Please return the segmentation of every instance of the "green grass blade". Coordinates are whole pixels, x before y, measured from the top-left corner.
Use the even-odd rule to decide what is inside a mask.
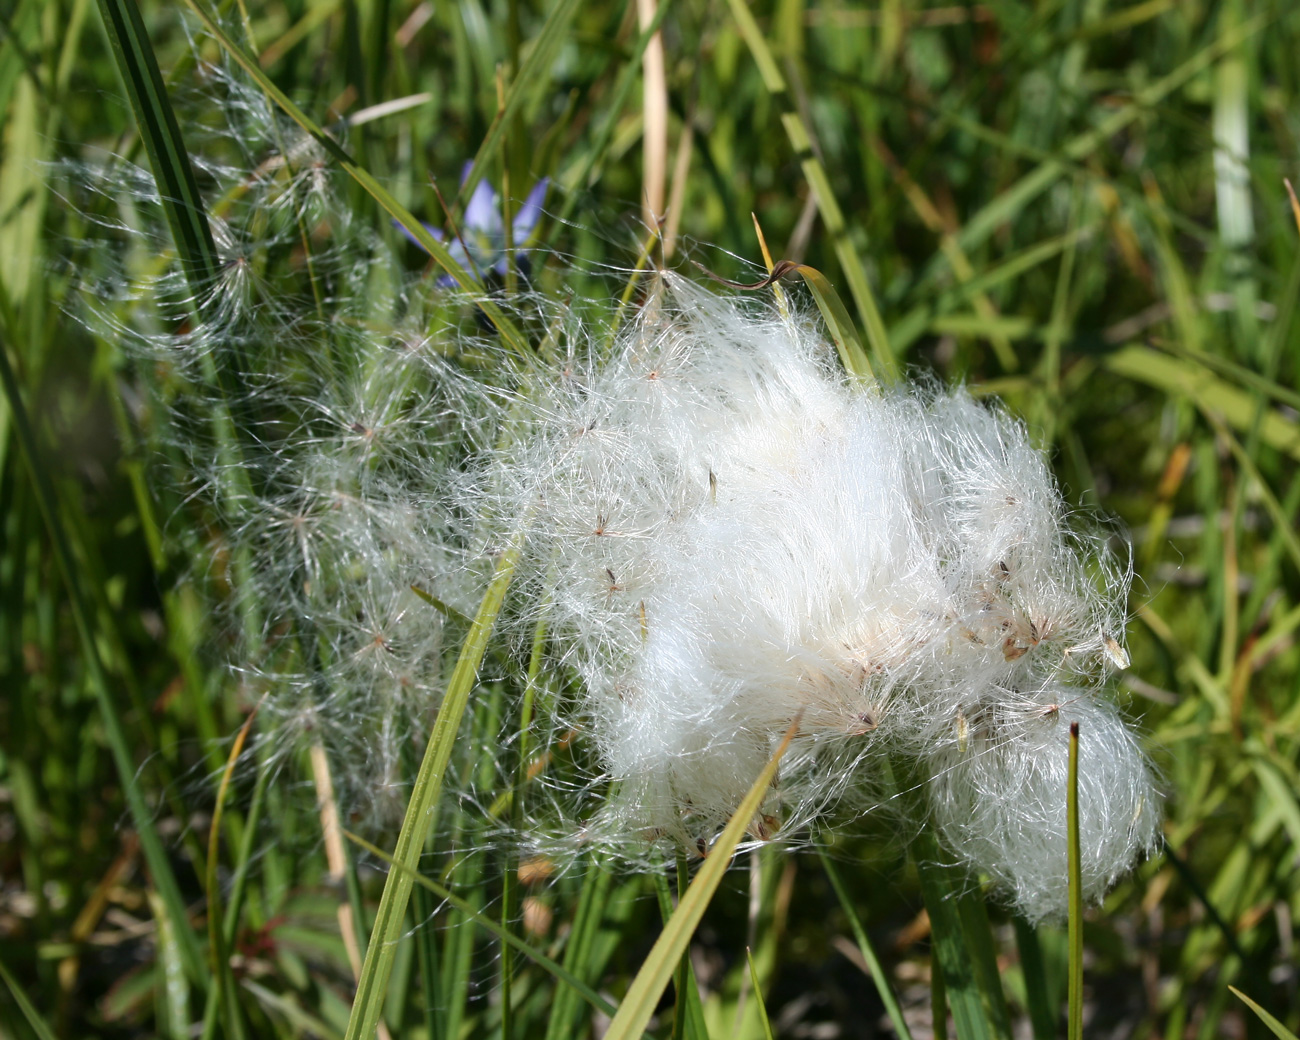
[[[560,0],[549,14],[541,31],[531,45],[528,55],[506,93],[505,99],[476,153],[471,167],[458,192],[457,209],[464,206],[486,170],[488,163],[495,159],[507,129],[513,120],[522,114],[524,107],[544,93],[544,81],[551,71],[557,51],[568,35],[570,26],[580,6],[580,0]]]
[[[155,1027],[159,1035],[174,1040],[186,1040],[190,1034],[190,991],[176,936],[178,931],[188,927],[187,921],[173,922],[165,903],[154,890],[146,895],[155,923],[155,966],[158,982],[155,988]]]
[[[432,924],[432,918],[436,908],[430,893],[422,886],[418,885],[412,892],[412,904],[416,927],[415,936],[424,1028],[428,1040],[441,1040],[440,1019],[437,1012],[440,1005],[438,977],[439,963],[435,930]]]
[[[246,893],[249,870],[252,862],[266,788],[271,776],[272,769],[263,761],[258,763],[258,771],[250,804],[245,818],[234,865],[233,877],[230,886],[230,895],[225,909],[224,924],[224,942],[228,950],[234,943]]]
[[[765,87],[786,110],[780,118],[810,187],[864,325],[877,378],[887,382],[896,382],[901,374],[862,260],[848,234],[846,221],[832,190],[824,165],[814,152],[811,133],[802,116],[790,102],[787,85],[774,56],[757,23],[743,0],[727,0],[738,29],[758,67]]]
[[[564,970],[575,978],[594,980],[595,976],[590,970],[593,948],[613,877],[599,856],[593,855],[588,861],[563,961]],[[545,1040],[567,1040],[578,1028],[578,1019],[581,1009],[573,989],[561,989],[555,994],[547,1024]]]
[[[1172,395],[1188,397],[1205,412],[1220,415],[1227,424],[1239,430],[1250,431],[1258,420],[1258,435],[1265,444],[1300,460],[1300,426],[1279,411],[1267,409],[1261,416],[1251,395],[1229,384],[1198,365],[1169,356],[1146,347],[1129,346],[1106,357],[1104,365],[1112,373],[1144,383]]]
[[[900,1040],[911,1040],[911,1034],[889,981],[861,922],[858,917],[843,881],[825,849],[818,847],[818,853],[825,873],[833,888],[852,929],[856,943],[866,962],[891,1022]]]
[[[151,45],[149,41],[135,0],[98,0],[114,59],[124,84],[150,162],[162,206],[191,295],[191,306],[200,314],[220,276],[221,261],[213,239],[207,215],[183,138]],[[242,398],[235,371],[207,355],[202,360],[205,377],[220,391],[228,404]],[[214,417],[214,431],[222,453],[232,457],[239,438],[247,433],[231,420],[226,408],[218,408]],[[229,457],[236,484],[247,484],[247,472]]]
[[[682,1040],[686,1029],[686,1002],[685,998],[689,961],[689,947],[673,973],[674,999],[670,1040]],[[659,904],[661,920],[665,926],[672,917],[673,909],[670,889],[662,865],[653,872],[653,880],[656,896]],[[693,984],[693,972],[690,977]]]
[[[1081,854],[1078,783],[1079,725],[1077,721],[1071,723],[1070,732],[1068,778],[1068,846],[1069,902],[1068,926],[1069,944],[1068,1004],[1068,1040],[1083,1040],[1083,964]]]
[[[648,45],[660,28],[672,4],[672,0],[663,0],[658,4],[654,17],[640,34],[624,60],[612,91],[606,117],[593,138],[580,167],[573,173],[564,175],[564,183],[568,189],[557,220],[548,222],[543,230],[540,245],[544,248],[549,246],[551,236],[557,228],[569,221],[584,191],[591,186],[599,164],[608,151],[610,143],[619,124],[620,115],[640,74],[642,56]],[[657,234],[650,237],[652,241],[657,240]]]
[[[56,1040],[54,1033],[41,1016],[33,1004],[29,1001],[23,988],[12,975],[2,961],[0,961],[0,976],[29,1025],[40,1040]]]
[[[998,964],[996,946],[983,893],[978,888],[967,885],[959,889],[956,898],[956,904],[963,934],[971,959],[985,1014],[996,1036],[1005,1040],[1010,1040],[1012,1033],[1010,1018]]]
[[[1300,394],[1263,375],[1230,360],[1207,352],[1195,352],[1178,343],[1167,342],[1158,344],[1170,353],[1187,361],[1213,370],[1226,378],[1259,392],[1279,403],[1287,405],[1293,409],[1300,410]],[[1294,290],[1300,293],[1300,278],[1294,275],[1282,293],[1283,301],[1281,306],[1290,305],[1290,293]],[[1296,264],[1295,271],[1300,275],[1300,263]]]
[[[969,881],[964,872],[942,863],[936,841],[929,829],[923,829],[913,841],[912,848],[924,899],[931,923],[934,955],[942,972],[958,1040],[994,1040],[999,1036],[987,1013],[974,965],[974,957],[967,942],[958,905],[958,894]]]
[[[514,1023],[514,951],[508,944],[502,943],[500,947],[500,962],[498,988],[501,1010],[501,1022],[500,1033],[502,1040],[510,1040]],[[513,862],[507,858],[501,873],[500,922],[503,930],[508,932],[518,904],[516,875]]]
[[[463,289],[473,296],[476,304],[509,345],[522,357],[531,357],[524,336],[502,310],[486,297],[482,284],[453,259],[446,246],[435,238],[422,223],[315,122],[306,115],[265,73],[258,62],[244,51],[225,33],[212,15],[195,0],[186,0],[187,4],[222,48],[293,121],[326,151],[446,272]]]
[[[172,106],[135,0],[98,0],[107,35],[127,92],[157,184],[162,206],[195,300],[201,300],[218,275],[219,261],[200,193]]]
[[[685,1014],[681,1034],[684,1040],[709,1040],[710,1035],[705,1019],[699,986],[691,959],[689,945],[683,955],[679,973],[681,987],[679,991],[684,998]],[[689,864],[685,852],[679,849],[677,859],[677,890],[679,894],[688,890],[690,882]]]
[[[244,979],[241,984],[265,1008],[283,1018],[293,1031],[292,1035],[307,1035],[321,1038],[321,1040],[336,1040],[339,1034],[318,1018],[303,1009],[296,999],[275,992],[250,979]]]
[[[454,908],[448,916],[446,925],[441,929],[444,940],[441,956],[442,973],[439,982],[441,1030],[448,1037],[460,1037],[470,994],[470,981],[475,940],[474,930],[466,925],[483,915],[485,878],[481,869],[481,855],[472,854],[460,860],[450,875],[451,887],[470,893],[464,901],[466,909]]]
[[[949,1010],[947,998],[947,986],[937,952],[937,947],[932,945],[930,960],[931,982],[930,1008],[931,1012],[933,1036],[934,1040],[947,1040]]]
[[[1225,426],[1216,412],[1202,408],[1203,414],[1228,446],[1239,465],[1251,482],[1253,492],[1258,493],[1268,513],[1283,547],[1296,567],[1300,570],[1300,539],[1285,510],[1249,454]]]
[[[606,1034],[606,1040],[636,1040],[641,1037],[669,980],[676,968],[720,883],[735,850],[758,811],[777,770],[780,760],[797,730],[797,719],[766,766],[755,781],[710,851],[708,856],[633,981]]]
[[[229,961],[228,948],[225,938],[225,924],[221,911],[218,865],[220,831],[230,779],[256,716],[255,709],[248,717],[235,738],[219,783],[209,833],[205,883],[208,902],[207,910],[210,954],[219,1010],[223,1017],[227,1035],[236,1038],[244,1037],[244,1025]]]
[[[819,271],[807,265],[799,265],[796,269],[810,289],[826,323],[845,369],[852,375],[865,380],[874,380],[875,376],[870,362],[859,340],[852,321],[841,299],[828,279]]]
[[[946,255],[959,283],[968,283],[974,276],[975,272],[971,261],[953,236],[955,230],[950,219],[945,219],[922,186],[913,179],[898,163],[882,142],[873,141],[893,179],[929,231],[938,236],[940,250]],[[1013,371],[1019,366],[1008,337],[994,333],[989,339],[1004,371]],[[975,310],[984,318],[995,318],[998,313],[996,306],[984,292],[976,290],[970,293]]]
[[[986,242],[998,227],[1012,220],[1032,201],[1073,168],[1071,164],[1083,160],[1111,141],[1128,126],[1148,113],[1163,100],[1267,24],[1270,17],[1265,13],[1244,22],[1235,31],[1221,35],[1178,67],[1138,92],[1134,100],[1103,120],[1100,124],[1070,140],[1062,149],[1060,158],[1048,158],[992,200],[964,224],[957,237],[958,242],[970,254]]]
[[[746,955],[750,974],[753,998],[756,1002],[763,1031],[764,1040],[775,1040],[769,1018],[763,999],[761,981],[753,957],[752,952],[747,946]]]
[[[198,938],[191,927],[181,893],[139,782],[138,771],[129,748],[121,719],[111,694],[88,604],[92,600],[81,587],[81,573],[60,514],[58,500],[46,466],[41,458],[30,420],[4,343],[0,341],[0,383],[9,408],[10,427],[26,463],[35,495],[48,531],[59,570],[63,577],[81,648],[89,686],[94,691],[104,728],[104,734],[155,886],[175,927],[175,937],[188,978],[206,989],[207,975]]]
[[[251,801],[243,826],[235,861],[229,899],[224,909],[223,930],[223,943],[227,951],[234,945],[246,895],[248,876],[261,819],[261,809],[272,770],[264,760],[259,765]],[[213,988],[208,993],[203,1023],[202,1040],[210,1040],[215,1034],[220,1006],[217,989]]]
[[[1295,1034],[1285,1027],[1283,1023],[1235,986],[1229,986],[1228,989],[1248,1006],[1269,1029],[1281,1040],[1300,1040]]]
[[[412,883],[423,887],[479,925],[538,964],[587,1000],[593,1007],[609,1015],[615,1014],[615,1008],[598,993],[559,964],[516,936],[494,919],[448,889],[400,862],[364,839],[350,832],[344,831],[347,837],[366,851],[389,864],[395,871],[408,877]]]
[[[688,947],[674,973],[675,1002],[673,1019],[672,1040],[690,1040],[697,1037],[707,1038],[709,1034],[705,1022],[694,970],[690,960]],[[667,878],[661,870],[653,875],[663,923],[667,924],[673,913],[672,900]],[[685,863],[679,858],[678,867],[679,891],[685,891],[689,883]]]
[[[1149,178],[1145,183],[1147,197],[1150,203],[1151,222],[1155,233],[1154,244],[1167,300],[1178,341],[1193,353],[1203,353],[1203,323],[1199,313],[1191,276],[1173,241],[1173,232],[1166,207],[1153,178]]]
[[[1049,982],[1047,966],[1037,929],[1022,917],[1016,914],[1013,921],[1026,994],[1026,1003],[1034,1040],[1055,1040],[1057,1033],[1057,1013]]]
[[[1049,238],[1023,249],[944,292],[937,301],[937,308],[940,312],[953,308],[962,302],[1012,282],[1087,239],[1096,230],[1092,224],[1084,224],[1063,234]]]
[[[413,787],[392,859],[401,869],[389,874],[382,894],[345,1036],[350,1040],[373,1037],[382,1011],[388,983],[420,854],[424,847],[430,813],[436,802],[470,694],[494,624],[519,557],[520,546],[518,541],[503,554],[463,647],[449,683]]]
[[[1260,786],[1261,794],[1271,805],[1272,810],[1282,821],[1294,846],[1300,847],[1300,808],[1293,779],[1285,775],[1279,762],[1266,749],[1259,747],[1257,756],[1249,760]]]
[[[1097,126],[1074,137],[1052,154],[1025,147],[1014,138],[1002,135],[952,109],[937,112],[936,128],[951,126],[993,144],[1011,155],[1025,155],[1037,165],[983,206],[963,224],[955,239],[966,254],[974,254],[1001,227],[1010,223],[1036,199],[1062,177],[1081,169],[1079,164],[1096,153],[1132,123],[1141,119],[1200,73],[1269,23],[1268,12],[1243,22],[1231,32],[1224,33],[1167,74],[1138,92],[1132,101],[1105,117]],[[949,257],[941,252],[936,254],[921,279],[930,283],[948,267]],[[915,335],[911,332],[904,342]]]

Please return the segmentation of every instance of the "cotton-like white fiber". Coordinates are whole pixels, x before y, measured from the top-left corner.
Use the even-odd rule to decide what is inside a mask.
[[[1095,900],[1157,836],[1158,804],[1145,758],[1115,712],[1096,695],[1107,657],[1121,663],[1127,574],[1097,538],[1074,530],[1042,456],[1006,414],[935,386],[878,389],[849,384],[815,329],[727,301],[669,276],[604,362],[572,363],[524,396],[514,447],[492,452],[466,481],[465,514],[527,527],[531,593],[549,606],[549,624],[581,678],[585,718],[613,791],[592,832],[671,834],[691,844],[707,841],[734,809],[794,717],[801,717],[800,736],[764,811],[768,826],[800,827],[847,789],[880,787],[886,756],[908,756],[932,782],[932,817],[950,850],[1003,885],[1032,919],[1064,911],[1066,888],[1065,823],[1068,720],[1081,720],[1086,895]]]
[[[1070,723],[1078,722],[1081,730],[1079,777],[1082,898],[1096,903],[1129,866],[1136,850],[1151,851],[1158,814],[1145,762],[1135,740],[1112,706],[1067,688],[1047,688],[1031,700],[989,705],[976,720],[964,720],[966,735],[963,748],[956,740],[924,761],[934,777],[931,790],[934,821],[947,844],[1003,885],[1031,921],[1062,913],[1067,875],[1067,823],[1065,799]]]
[[[498,630],[447,786],[476,817],[474,841],[616,845],[634,858],[657,840],[704,847],[724,825],[796,716],[801,728],[753,832],[796,834],[838,805],[860,812],[884,800],[912,811],[911,782],[926,788],[925,813],[952,855],[995,879],[1030,918],[1064,912],[1067,724],[1080,721],[1085,893],[1093,900],[1157,840],[1158,798],[1139,746],[1101,693],[1107,661],[1122,666],[1127,568],[1070,516],[1042,455],[1008,414],[933,383],[883,388],[850,382],[815,322],[786,318],[760,300],[721,297],[667,274],[658,276],[631,320],[611,332],[612,304],[578,303],[594,322],[559,315],[541,288],[494,300],[524,332],[527,359],[471,316],[476,302],[413,273],[337,199],[332,179],[291,124],[278,125],[262,94],[226,77],[212,136],[191,143],[218,156],[201,164],[224,216],[213,226],[222,274],[198,300],[175,264],[160,272],[151,258],[167,249],[151,177],[127,163],[67,168],[102,231],[82,318],[136,361],[139,421],[172,464],[180,498],[198,513],[191,555],[229,622],[221,637],[259,714],[261,753],[287,764],[304,744],[327,751],[344,812],[380,829],[400,819],[411,769],[498,551],[522,543],[518,572]],[[261,273],[308,246],[311,261],[295,296]]]

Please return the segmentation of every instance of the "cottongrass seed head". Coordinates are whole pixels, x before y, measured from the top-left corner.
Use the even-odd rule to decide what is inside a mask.
[[[800,729],[751,832],[760,840],[889,801],[935,826],[949,854],[992,878],[1031,919],[1063,913],[1066,888],[1066,770],[1069,723],[1080,722],[1085,897],[1094,900],[1158,839],[1159,806],[1148,762],[1101,689],[1108,664],[1122,667],[1128,570],[1099,536],[1073,522],[1042,455],[1011,416],[933,383],[884,387],[849,381],[816,324],[660,274],[627,324],[583,323],[537,291],[495,301],[548,347],[521,365],[472,313],[475,301],[405,268],[379,233],[354,221],[312,145],[236,78],[210,70],[225,99],[193,141],[212,200],[223,271],[205,299],[190,299],[178,268],[153,261],[165,237],[151,178],[119,159],[67,169],[103,239],[89,245],[83,320],[135,362],[123,390],[156,453],[171,460],[179,500],[200,512],[192,553],[230,618],[227,650],[262,716],[264,751],[288,763],[306,747],[328,752],[344,817],[382,827],[400,819],[405,787],[471,616],[502,549],[522,545],[516,579],[476,693],[473,740],[460,741],[447,786],[485,821],[476,833],[547,851],[600,843],[635,859],[660,842],[707,849],[796,718]],[[528,779],[512,812],[501,810],[523,755]],[[920,809],[897,788],[916,779],[927,791]],[[235,378],[219,386],[210,373],[224,366]]]
[[[1114,709],[1097,694],[1107,663],[1121,665],[1128,569],[1109,554],[1103,538],[1074,528],[1044,460],[1023,427],[1003,412],[931,384],[882,388],[851,383],[834,364],[834,352],[812,325],[725,300],[667,273],[606,359],[572,360],[521,395],[520,435],[469,469],[465,514],[527,529],[530,595],[544,603],[564,661],[580,678],[579,725],[593,736],[611,791],[590,836],[673,836],[692,848],[708,842],[731,814],[796,716],[800,730],[754,832],[798,831],[838,801],[886,791],[890,759],[910,761],[929,782],[929,815],[951,853],[996,881],[1034,919],[1064,912],[1066,885],[1066,767],[1070,721],[1082,722],[1081,815],[1085,848],[1085,896],[1094,901],[1157,839],[1158,801],[1145,757]]]
[[[179,96],[200,181],[206,187],[219,271],[199,293],[172,254],[159,196],[148,171],[112,155],[67,163],[51,172],[96,231],[75,247],[82,284],[77,318],[117,348],[121,390],[153,467],[163,525],[188,558],[174,561],[182,584],[207,593],[210,641],[232,666],[243,707],[260,709],[250,761],[293,772],[313,748],[325,751],[344,818],[373,832],[401,821],[411,770],[446,685],[447,659],[444,616],[412,590],[437,590],[453,609],[471,610],[472,583],[446,578],[466,569],[445,514],[445,475],[463,457],[491,414],[490,393],[454,370],[444,317],[425,296],[406,292],[414,280],[376,230],[357,222],[313,141],[275,113],[266,97],[226,71],[200,62],[204,85]]]

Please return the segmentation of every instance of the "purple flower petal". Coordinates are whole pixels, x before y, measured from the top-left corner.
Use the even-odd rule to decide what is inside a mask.
[[[517,244],[525,241],[535,228],[540,218],[543,204],[549,184],[549,177],[543,177],[534,186],[513,219],[512,226],[514,240]]]
[[[393,227],[400,231],[408,240],[421,248],[423,248],[418,240],[402,223],[395,219],[391,221]],[[437,241],[443,241],[443,234],[441,230],[432,226],[422,222],[423,227]]]
[[[467,237],[474,231],[492,233],[493,229],[500,226],[500,218],[497,208],[497,193],[484,178],[477,184],[464,212],[464,231]]]

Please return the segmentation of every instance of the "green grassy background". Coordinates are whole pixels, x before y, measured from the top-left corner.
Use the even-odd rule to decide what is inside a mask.
[[[566,260],[535,252],[536,284],[547,293],[609,294],[611,280],[586,272],[638,262],[646,181],[644,98],[667,118],[665,177],[678,248],[730,279],[756,278],[755,213],[774,255],[809,262],[833,280],[871,349],[1002,398],[1031,424],[1073,503],[1120,519],[1134,543],[1132,662],[1116,693],[1142,724],[1166,792],[1170,854],[1142,865],[1084,925],[1089,1035],[1189,1037],[1267,1035],[1226,987],[1237,985],[1295,1030],[1300,1024],[1294,921],[1300,913],[1297,659],[1300,460],[1300,238],[1282,179],[1300,177],[1300,13],[1288,3],[1063,0],[946,5],[660,0],[666,79],[646,87],[634,4],[378,0],[224,4],[226,29],[256,46],[268,78],[321,125],[381,101],[429,93],[417,106],[351,130],[348,151],[399,204],[434,224],[442,217],[430,177],[451,202],[466,160],[517,200],[543,175],[553,183],[539,237]],[[85,0],[12,0],[0,39],[0,337],[31,423],[0,398],[0,960],[0,1033],[37,1036],[17,995],[56,1036],[190,1036],[209,1013],[208,1035],[344,1035],[354,986],[335,910],[347,901],[368,936],[384,882],[379,859],[352,851],[343,889],[330,880],[307,754],[294,755],[271,783],[255,768],[236,771],[220,828],[212,827],[222,767],[251,700],[229,668],[228,583],[208,567],[220,520],[159,479],[161,442],[143,394],[158,385],[112,341],[73,321],[79,285],[96,274],[103,218],[126,219],[112,199],[68,205],[78,168],[51,164],[115,153],[147,162],[98,6]],[[658,933],[665,882],[587,867],[546,884],[528,884],[507,852],[469,858],[444,874],[449,823],[436,833],[429,874],[470,902],[460,910],[416,889],[382,1007],[392,1036],[588,1036],[600,1023],[573,990],[465,918],[480,909],[618,1003]],[[777,1036],[867,1037],[891,1031],[845,912],[818,857],[770,848],[730,873],[706,912],[690,958],[701,1001],[665,999],[654,1035],[763,1036],[745,946]],[[868,818],[833,845],[839,875],[917,1037],[932,1034],[929,929],[906,848]],[[190,15],[172,4],[144,3],[142,24],[193,153],[252,169],[268,157],[207,96],[227,90],[204,69],[223,52]],[[1064,1028],[1064,930],[1027,931],[993,903],[991,933],[1013,1019],[1039,1038]],[[426,258],[402,241],[372,191],[339,174],[352,222],[388,240],[414,275]],[[305,292],[302,266],[287,252],[256,260],[267,291]],[[240,908],[217,943],[225,970],[210,972],[209,890]],[[143,271],[166,240],[131,261]],[[391,850],[396,826],[371,837]]]

